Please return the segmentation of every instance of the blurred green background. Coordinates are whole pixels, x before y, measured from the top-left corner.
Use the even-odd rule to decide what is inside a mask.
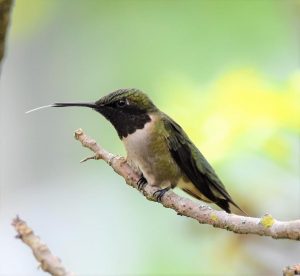
[[[10,221],[17,213],[29,223],[67,267],[79,275],[280,275],[284,266],[300,262],[300,243],[254,236],[242,236],[200,224],[146,200],[136,191],[124,185],[124,181],[102,162],[91,161],[79,165],[79,160],[91,154],[73,139],[73,131],[80,127],[110,151],[120,154],[126,154],[113,128],[99,115],[86,109],[50,109],[26,115],[25,111],[38,106],[61,101],[92,101],[118,88],[136,87],[144,90],[161,109],[179,122],[214,167],[237,203],[251,215],[258,216],[270,213],[279,220],[298,219],[300,214],[300,149],[299,142],[300,94],[299,45],[300,1],[229,1],[168,1],[16,0],[8,38],[5,62],[2,67],[0,102],[1,137],[0,268],[0,275],[43,275],[28,248],[15,239]]]

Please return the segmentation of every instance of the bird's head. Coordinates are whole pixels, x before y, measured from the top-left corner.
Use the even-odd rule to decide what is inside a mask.
[[[108,120],[111,122],[117,131],[120,138],[126,137],[129,133],[130,134],[136,131],[135,130],[143,128],[145,124],[151,120],[149,113],[155,112],[157,109],[148,96],[141,91],[137,89],[120,89],[113,92],[95,102],[95,106],[94,109],[100,113]]]

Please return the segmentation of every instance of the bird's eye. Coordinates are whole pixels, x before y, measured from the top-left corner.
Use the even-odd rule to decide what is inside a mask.
[[[116,106],[121,108],[127,105],[127,101],[125,99],[121,99],[116,102]]]

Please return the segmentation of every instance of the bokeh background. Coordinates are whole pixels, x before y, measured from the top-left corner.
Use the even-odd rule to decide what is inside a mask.
[[[300,19],[300,1],[237,1],[152,1],[16,0],[8,37],[6,55],[1,74],[0,112],[1,132],[0,271],[0,275],[43,275],[28,248],[14,238],[15,233],[10,224],[13,217],[18,214],[29,223],[67,267],[79,275],[280,275],[283,267],[300,261],[300,243],[254,236],[242,236],[200,224],[146,200],[136,191],[131,188],[103,162],[90,161],[80,165],[79,160],[91,154],[73,139],[73,131],[80,127],[113,153],[126,154],[113,128],[99,115],[87,109],[50,109],[26,115],[25,111],[38,106],[63,101],[92,101],[118,88],[135,87],[144,90],[159,107],[180,123],[213,166],[238,204],[254,217],[270,213],[279,220],[297,219],[300,215],[300,148],[299,144],[300,92]]]

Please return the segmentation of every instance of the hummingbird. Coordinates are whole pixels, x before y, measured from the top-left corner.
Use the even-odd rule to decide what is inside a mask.
[[[244,213],[245,213],[233,200],[212,167],[191,140],[182,128],[172,119],[157,108],[147,95],[138,89],[131,88],[129,89],[119,89],[105,96],[94,102],[69,103],[55,103],[51,105],[41,107],[28,111],[27,113],[46,107],[70,107],[75,106],[91,108],[101,114],[113,125],[127,152],[127,161],[135,171],[139,173],[141,177],[137,184],[141,191],[145,185],[150,185],[158,188],[154,195],[159,202],[165,193],[170,189],[177,187],[181,189],[196,199],[209,203],[214,203],[228,213],[231,213],[230,204],[234,206]]]

